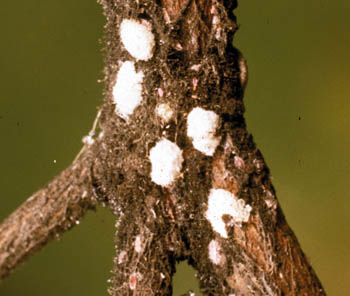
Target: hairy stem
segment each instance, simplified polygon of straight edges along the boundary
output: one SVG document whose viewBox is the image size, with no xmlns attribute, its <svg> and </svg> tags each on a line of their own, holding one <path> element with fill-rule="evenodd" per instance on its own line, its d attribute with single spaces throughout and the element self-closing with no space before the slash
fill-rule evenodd
<svg viewBox="0 0 350 296">
<path fill-rule="evenodd" d="M 76 225 L 80 218 L 85 214 L 88 209 L 93 209 L 95 204 L 91 198 L 92 194 L 90 175 L 90 169 L 91 159 L 86 151 L 85 153 L 44 188 L 35 193 L 29 198 L 0 225 L 0 279 L 5 278 L 16 266 L 42 247 L 53 238 L 58 238 L 62 233 Z"/>
</svg>

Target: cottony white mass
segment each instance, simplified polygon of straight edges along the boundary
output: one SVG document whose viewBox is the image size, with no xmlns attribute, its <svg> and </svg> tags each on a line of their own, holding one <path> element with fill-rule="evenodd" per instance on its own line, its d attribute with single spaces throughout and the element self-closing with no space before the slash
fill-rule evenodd
<svg viewBox="0 0 350 296">
<path fill-rule="evenodd" d="M 231 216 L 234 222 L 239 225 L 243 222 L 247 222 L 249 218 L 252 209 L 249 205 L 245 205 L 245 201 L 242 199 L 237 199 L 234 194 L 226 190 L 222 189 L 211 189 L 209 194 L 208 201 L 208 208 L 205 214 L 206 218 L 208 219 L 215 232 L 219 233 L 223 238 L 228 238 L 226 229 L 226 225 L 223 219 L 222 220 L 223 215 L 227 215 Z"/>
<path fill-rule="evenodd" d="M 226 259 L 224 255 L 222 253 L 222 249 L 218 241 L 212 239 L 208 246 L 209 260 L 210 258 L 211 262 L 217 265 L 221 265 L 225 263 Z"/>
<path fill-rule="evenodd" d="M 162 119 L 162 121 L 166 123 L 170 121 L 174 114 L 174 112 L 168 104 L 163 104 L 165 103 L 158 105 L 156 111 L 157 111 L 157 115 Z"/>
<path fill-rule="evenodd" d="M 120 26 L 120 34 L 121 40 L 126 50 L 137 60 L 143 60 L 148 61 L 153 55 L 153 53 L 155 42 L 154 36 L 152 32 L 152 28 L 150 23 L 144 20 L 140 22 L 136 20 L 128 19 L 124 19 Z"/>
<path fill-rule="evenodd" d="M 116 105 L 116 112 L 123 117 L 127 118 L 133 113 L 135 108 L 141 103 L 142 99 L 142 86 L 143 76 L 144 76 L 142 72 L 136 72 L 134 62 L 126 61 L 122 65 L 118 72 L 116 82 L 113 88 L 113 99 Z"/>
<path fill-rule="evenodd" d="M 163 186 L 167 186 L 171 185 L 180 174 L 183 160 L 182 151 L 176 144 L 166 139 L 161 139 L 150 151 L 150 160 L 152 165 L 152 169 L 151 174 L 152 181 L 159 185 Z"/>
<path fill-rule="evenodd" d="M 196 107 L 188 114 L 187 121 L 187 135 L 192 139 L 192 143 L 195 149 L 196 149 L 208 156 L 212 156 L 220 142 L 221 138 L 215 136 L 216 131 L 219 126 L 219 117 L 216 113 L 212 111 L 208 111 L 200 107 Z"/>
</svg>

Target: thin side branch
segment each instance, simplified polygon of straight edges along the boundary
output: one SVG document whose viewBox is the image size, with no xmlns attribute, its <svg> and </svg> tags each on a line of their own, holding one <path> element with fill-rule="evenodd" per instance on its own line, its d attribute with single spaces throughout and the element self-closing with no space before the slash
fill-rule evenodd
<svg viewBox="0 0 350 296">
<path fill-rule="evenodd" d="M 62 233 L 76 225 L 80 219 L 88 209 L 94 209 L 94 203 L 91 198 L 92 194 L 90 175 L 90 164 L 91 162 L 88 151 L 78 159 L 44 188 L 35 193 L 28 199 L 0 225 L 0 280 L 9 275 L 19 263 L 23 262 L 26 258 L 38 250 L 53 238 L 58 238 Z"/>
</svg>

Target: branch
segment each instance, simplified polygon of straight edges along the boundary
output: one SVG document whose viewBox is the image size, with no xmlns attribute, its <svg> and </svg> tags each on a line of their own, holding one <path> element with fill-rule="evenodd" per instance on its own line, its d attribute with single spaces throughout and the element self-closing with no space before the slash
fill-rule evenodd
<svg viewBox="0 0 350 296">
<path fill-rule="evenodd" d="M 171 295 L 175 262 L 186 259 L 197 269 L 202 291 L 209 295 L 325 295 L 323 288 L 285 219 L 277 200 L 268 169 L 261 154 L 247 130 L 244 118 L 243 92 L 247 82 L 247 70 L 244 58 L 231 42 L 238 27 L 233 11 L 237 4 L 235 0 L 100 0 L 107 18 L 105 60 L 105 101 L 97 120 L 101 131 L 97 138 L 93 139 L 96 121 L 93 130 L 85 140 L 87 148 L 72 165 L 44 189 L 35 194 L 0 226 L 0 278 L 4 277 L 20 262 L 51 239 L 69 229 L 97 202 L 107 204 L 117 217 L 115 272 L 110 289 L 111 295 Z"/>
<path fill-rule="evenodd" d="M 234 34 L 238 28 L 233 10 L 238 2 L 233 0 L 141 0 L 100 0 L 107 18 L 106 31 L 105 103 L 102 109 L 101 127 L 104 133 L 104 148 L 100 154 L 104 160 L 94 166 L 94 176 L 98 185 L 100 198 L 106 200 L 118 217 L 116 246 L 115 273 L 110 290 L 111 295 L 171 295 L 171 279 L 174 272 L 174 263 L 184 259 L 197 269 L 202 291 L 208 295 L 325 295 L 322 286 L 302 251 L 280 208 L 271 182 L 270 173 L 260 152 L 246 128 L 244 117 L 243 93 L 247 82 L 247 71 L 245 59 L 233 45 Z"/>
<path fill-rule="evenodd" d="M 91 198 L 92 194 L 91 189 L 90 171 L 91 157 L 87 151 L 78 159 L 44 188 L 35 193 L 28 199 L 0 225 L 0 280 L 6 277 L 14 268 L 28 257 L 43 247 L 46 243 L 55 238 L 59 238 L 61 234 L 79 223 L 79 219 L 90 209 L 94 209 L 95 204 Z"/>
</svg>

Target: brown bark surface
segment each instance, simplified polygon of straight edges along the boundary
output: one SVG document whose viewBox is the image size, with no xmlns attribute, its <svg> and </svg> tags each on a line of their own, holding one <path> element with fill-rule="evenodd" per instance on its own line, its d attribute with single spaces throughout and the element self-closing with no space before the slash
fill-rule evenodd
<svg viewBox="0 0 350 296">
<path fill-rule="evenodd" d="M 16 266 L 52 239 L 58 239 L 62 233 L 75 225 L 88 209 L 94 209 L 95 202 L 92 198 L 89 162 L 91 165 L 91 161 L 89 153 L 85 153 L 52 181 L 49 185 L 35 193 L 29 198 L 13 213 L 8 218 L 4 220 L 0 226 L 0 280 L 7 276 Z"/>
<path fill-rule="evenodd" d="M 232 44 L 237 25 L 233 10 L 237 4 L 235 0 L 100 0 L 106 17 L 105 80 L 105 98 L 99 122 L 100 134 L 86 148 L 78 160 L 44 189 L 35 194 L 0 226 L 0 274 L 3 278 L 19 262 L 54 236 L 68 229 L 90 208 L 97 202 L 107 204 L 117 217 L 115 270 L 109 291 L 111 295 L 171 295 L 171 281 L 176 261 L 186 260 L 197 269 L 202 291 L 208 295 L 325 295 L 323 288 L 301 249 L 278 204 L 267 166 L 251 135 L 247 132 L 244 117 L 243 93 L 246 85 L 247 73 L 244 58 Z M 124 61 L 135 61 L 136 70 L 144 73 L 142 89 L 143 100 L 127 121 L 116 113 L 112 91 L 120 65 Z M 184 160 L 180 176 L 170 187 L 156 185 L 150 177 L 151 167 L 149 156 L 150 149 L 164 137 L 182 149 Z M 229 214 L 220 218 L 226 223 L 227 239 L 215 231 L 205 215 L 208 208 L 208 195 L 212 188 L 227 190 L 252 208 L 248 221 L 237 224 Z M 220 127 L 214 135 L 222 139 L 213 156 L 208 156 L 195 149 L 187 133 L 187 116 L 195 106 L 214 111 L 220 118 Z M 152 58 L 146 61 L 136 61 L 123 47 L 119 36 L 120 24 L 124 19 L 145 20 L 151 24 L 155 40 L 155 47 Z M 160 103 L 167 103 L 175 112 L 172 120 L 165 125 L 154 112 Z M 218 260 L 214 263 L 209 254 L 210 245 L 215 245 Z"/>
</svg>

